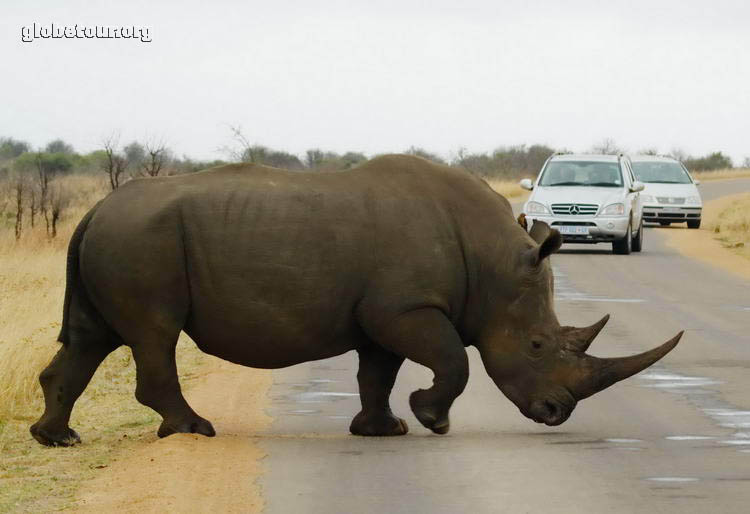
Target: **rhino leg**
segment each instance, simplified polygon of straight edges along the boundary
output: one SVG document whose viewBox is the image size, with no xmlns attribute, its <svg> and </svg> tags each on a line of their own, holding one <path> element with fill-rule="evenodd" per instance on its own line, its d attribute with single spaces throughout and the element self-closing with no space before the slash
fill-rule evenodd
<svg viewBox="0 0 750 514">
<path fill-rule="evenodd" d="M 417 390 L 410 395 L 410 406 L 417 419 L 427 428 L 438 434 L 446 434 L 449 430 L 449 411 L 455 399 L 464 389 L 468 380 L 469 368 L 465 348 L 459 336 L 450 322 L 439 309 L 425 308 L 408 312 L 399 316 L 381 335 L 382 344 L 390 350 L 432 370 L 434 374 L 432 387 L 426 390 Z"/>
<path fill-rule="evenodd" d="M 367 436 L 388 436 L 403 435 L 408 432 L 408 426 L 404 420 L 393 415 L 390 408 L 389 399 L 398 371 L 405 358 L 387 351 L 373 344 L 359 349 L 359 370 L 357 376 L 359 387 L 362 409 L 353 419 L 350 428 L 351 434 Z"/>
<path fill-rule="evenodd" d="M 40 375 L 39 380 L 43 390 L 45 402 L 45 411 L 36 423 L 30 427 L 31 434 L 39 443 L 50 446 L 70 446 L 80 442 L 80 437 L 68 424 L 73 406 L 88 384 L 96 370 L 105 357 L 121 344 L 117 337 L 91 318 L 80 306 L 78 300 L 74 297 L 71 309 L 71 323 L 70 338 L 67 344 L 63 345 L 46 368 Z"/>
<path fill-rule="evenodd" d="M 139 402 L 151 408 L 161 415 L 163 419 L 157 433 L 159 437 L 165 437 L 174 433 L 197 433 L 211 437 L 215 435 L 215 431 L 211 423 L 194 412 L 182 395 L 177 373 L 175 354 L 177 337 L 166 337 L 143 338 L 136 344 L 131 346 L 136 366 L 136 375 L 137 383 L 135 395 Z"/>
</svg>

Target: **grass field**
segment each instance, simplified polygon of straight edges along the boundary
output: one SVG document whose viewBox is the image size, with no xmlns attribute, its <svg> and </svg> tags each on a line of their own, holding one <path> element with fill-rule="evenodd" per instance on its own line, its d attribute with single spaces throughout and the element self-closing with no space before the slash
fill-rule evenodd
<svg viewBox="0 0 750 514">
<path fill-rule="evenodd" d="M 733 168 L 731 169 L 725 169 L 713 171 L 699 172 L 692 173 L 692 176 L 696 179 L 703 181 L 720 180 L 736 178 L 745 178 L 750 177 L 750 168 Z"/>
<path fill-rule="evenodd" d="M 723 246 L 740 255 L 750 259 L 750 192 L 733 200 L 729 205 L 724 207 L 718 214 L 713 214 L 704 220 L 704 227 L 713 233 L 715 238 L 721 242 Z"/>
<path fill-rule="evenodd" d="M 66 178 L 66 186 L 74 192 L 70 207 L 63 216 L 56 239 L 48 239 L 43 220 L 38 220 L 33 231 L 27 224 L 19 242 L 15 240 L 12 221 L 4 217 L 0 231 L 0 456 L 0 512 L 14 511 L 35 512 L 62 509 L 71 501 L 79 483 L 96 473 L 121 451 L 144 440 L 153 439 L 160 420 L 158 415 L 134 400 L 135 372 L 129 349 L 121 347 L 106 359 L 74 409 L 70 425 L 81 434 L 84 444 L 73 448 L 44 448 L 31 438 L 28 428 L 43 412 L 43 396 L 36 378 L 60 346 L 55 340 L 60 327 L 63 298 L 67 242 L 78 221 L 87 210 L 107 192 L 104 182 L 97 177 L 70 176 Z M 205 356 L 184 335 L 178 347 L 178 363 L 183 386 L 189 387 L 199 370 Z"/>
</svg>

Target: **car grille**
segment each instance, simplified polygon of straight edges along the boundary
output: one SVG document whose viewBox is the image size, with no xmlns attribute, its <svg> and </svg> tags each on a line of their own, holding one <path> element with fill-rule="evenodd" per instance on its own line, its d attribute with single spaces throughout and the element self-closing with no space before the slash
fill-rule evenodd
<svg viewBox="0 0 750 514">
<path fill-rule="evenodd" d="M 685 198 L 683 197 L 656 197 L 656 198 L 659 203 L 666 204 L 678 205 L 686 203 L 685 202 Z"/>
<path fill-rule="evenodd" d="M 560 203 L 558 204 L 552 204 L 551 206 L 553 214 L 564 215 L 595 215 L 598 210 L 598 204 Z"/>
</svg>

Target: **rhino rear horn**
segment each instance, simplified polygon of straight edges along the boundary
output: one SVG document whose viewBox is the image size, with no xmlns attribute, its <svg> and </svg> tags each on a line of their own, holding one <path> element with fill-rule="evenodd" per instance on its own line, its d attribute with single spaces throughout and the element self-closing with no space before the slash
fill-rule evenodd
<svg viewBox="0 0 750 514">
<path fill-rule="evenodd" d="M 528 249 L 525 253 L 526 261 L 532 266 L 537 266 L 547 257 L 558 250 L 561 246 L 563 242 L 562 237 L 558 231 L 549 227 L 546 222 L 536 221 L 533 224 L 529 234 L 539 245 Z"/>
<path fill-rule="evenodd" d="M 579 352 L 585 352 L 609 320 L 610 316 L 608 313 L 602 319 L 588 327 L 576 328 L 578 327 L 566 327 L 567 336 L 569 339 L 569 345 L 575 350 Z"/>
<path fill-rule="evenodd" d="M 625 379 L 649 367 L 675 348 L 683 334 L 682 330 L 674 337 L 660 346 L 646 352 L 628 357 L 616 358 L 598 358 L 587 355 L 581 356 L 584 360 L 582 368 L 582 374 L 575 385 L 573 393 L 577 400 L 582 400 L 605 389 L 617 382 Z"/>
</svg>

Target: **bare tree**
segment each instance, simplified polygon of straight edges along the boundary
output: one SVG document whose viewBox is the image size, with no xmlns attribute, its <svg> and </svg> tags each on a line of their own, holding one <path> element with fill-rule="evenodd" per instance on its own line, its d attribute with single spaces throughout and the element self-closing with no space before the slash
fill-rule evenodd
<svg viewBox="0 0 750 514">
<path fill-rule="evenodd" d="M 15 194 L 16 211 L 15 228 L 15 240 L 20 240 L 22 234 L 23 224 L 24 198 L 27 187 L 27 182 L 25 176 L 21 173 L 17 173 L 13 181 L 13 190 Z"/>
<path fill-rule="evenodd" d="M 48 170 L 43 161 L 41 152 L 36 153 L 37 179 L 37 185 L 39 192 L 39 209 L 45 221 L 47 234 L 50 235 L 50 221 L 48 209 L 49 177 Z M 35 195 L 32 190 L 32 202 L 35 203 L 34 197 Z"/>
<path fill-rule="evenodd" d="M 169 155 L 169 151 L 163 142 L 156 143 L 152 142 L 147 142 L 145 145 L 145 151 L 146 155 L 142 164 L 141 167 L 143 174 L 152 177 L 158 176 L 160 172 L 168 161 Z"/>
<path fill-rule="evenodd" d="M 55 238 L 57 234 L 57 225 L 62 213 L 70 203 L 71 197 L 69 189 L 65 188 L 61 182 L 57 180 L 50 189 L 49 194 L 49 208 L 51 215 L 51 232 L 49 235 L 53 238 Z"/>
<path fill-rule="evenodd" d="M 129 162 L 125 156 L 118 151 L 119 136 L 113 134 L 103 141 L 103 145 L 105 154 L 105 158 L 102 171 L 108 175 L 112 191 L 116 189 L 121 185 L 121 175 L 127 170 Z"/>
<path fill-rule="evenodd" d="M 246 157 L 252 157 L 252 152 L 251 148 L 253 147 L 242 131 L 240 126 L 231 126 L 228 127 L 232 134 L 232 138 L 237 146 L 222 146 L 219 150 L 228 156 L 233 162 L 242 162 L 246 160 Z"/>
<path fill-rule="evenodd" d="M 596 154 L 613 155 L 623 153 L 624 149 L 620 148 L 612 138 L 607 137 L 598 143 L 592 146 L 591 151 Z"/>
</svg>

